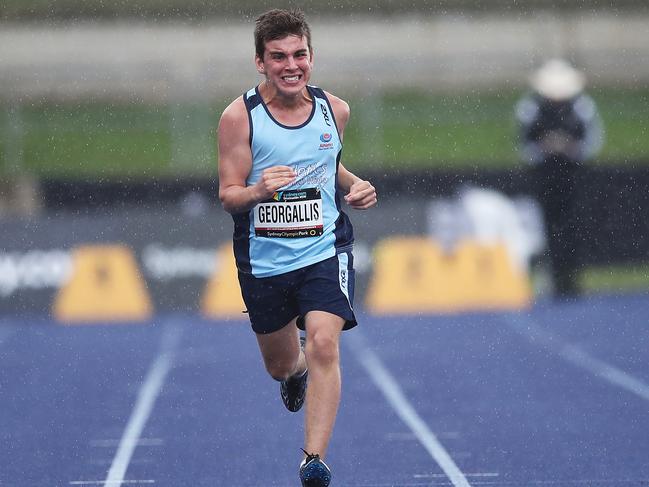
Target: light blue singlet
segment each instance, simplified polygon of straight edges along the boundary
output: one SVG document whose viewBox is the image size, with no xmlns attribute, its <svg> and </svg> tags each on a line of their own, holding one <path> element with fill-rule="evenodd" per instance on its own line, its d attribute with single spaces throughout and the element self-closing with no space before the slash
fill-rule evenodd
<svg viewBox="0 0 649 487">
<path fill-rule="evenodd" d="M 331 106 L 323 90 L 312 86 L 306 86 L 313 101 L 313 109 L 307 120 L 300 126 L 291 127 L 283 125 L 274 119 L 255 87 L 242 96 L 249 114 L 252 169 L 246 183 L 251 186 L 259 180 L 264 169 L 283 164 L 295 169 L 298 178 L 290 185 L 282 188 L 270 199 L 260 203 L 248 212 L 233 215 L 234 223 L 234 252 L 239 271 L 261 277 L 278 275 L 310 265 L 351 249 L 353 242 L 353 229 L 347 216 L 340 208 L 340 197 L 337 186 L 337 172 L 342 146 Z"/>
</svg>

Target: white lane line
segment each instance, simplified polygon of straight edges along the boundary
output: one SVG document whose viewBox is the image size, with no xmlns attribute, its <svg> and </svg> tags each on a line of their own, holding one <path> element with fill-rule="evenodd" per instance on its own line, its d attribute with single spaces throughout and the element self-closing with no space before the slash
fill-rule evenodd
<svg viewBox="0 0 649 487">
<path fill-rule="evenodd" d="M 92 440 L 88 443 L 91 447 L 104 448 L 113 448 L 119 445 L 122 440 L 114 439 L 99 439 L 97 440 Z M 136 444 L 136 446 L 162 446 L 166 443 L 163 439 L 153 438 L 139 438 L 133 440 Z"/>
<path fill-rule="evenodd" d="M 106 483 L 106 481 L 86 481 L 80 480 L 74 481 L 70 481 L 68 485 L 96 485 L 107 484 L 111 486 L 116 486 L 124 484 L 138 485 L 139 484 L 155 484 L 155 480 L 148 479 L 146 480 L 125 480 L 110 482 Z"/>
<path fill-rule="evenodd" d="M 380 359 L 368 346 L 360 330 L 356 330 L 348 337 L 352 342 L 351 347 L 356 354 L 359 361 L 374 383 L 384 396 L 399 417 L 412 431 L 434 460 L 450 480 L 455 487 L 470 487 L 468 480 L 457 466 L 451 457 L 406 398 L 399 385 L 383 364 Z"/>
<path fill-rule="evenodd" d="M 476 473 L 463 473 L 468 478 L 472 477 L 479 478 L 490 478 L 499 477 L 501 474 L 494 472 L 478 472 Z M 423 478 L 421 479 L 430 478 L 441 478 L 446 476 L 443 474 L 415 474 L 413 478 Z"/>
<path fill-rule="evenodd" d="M 155 402 L 167 375 L 171 368 L 175 351 L 180 340 L 181 328 L 169 326 L 164 331 L 158 356 L 151 366 L 147 375 L 138 393 L 137 401 L 121 438 L 119 446 L 103 486 L 119 486 L 125 483 L 124 476 L 143 429 L 150 415 Z"/>
<path fill-rule="evenodd" d="M 524 336 L 533 344 L 538 344 L 560 356 L 565 360 L 608 382 L 649 401 L 649 385 L 630 374 L 593 356 L 576 345 L 567 344 L 558 336 L 542 328 L 531 318 L 522 314 L 512 315 L 507 314 L 506 319 L 507 324 L 516 331 Z"/>
</svg>

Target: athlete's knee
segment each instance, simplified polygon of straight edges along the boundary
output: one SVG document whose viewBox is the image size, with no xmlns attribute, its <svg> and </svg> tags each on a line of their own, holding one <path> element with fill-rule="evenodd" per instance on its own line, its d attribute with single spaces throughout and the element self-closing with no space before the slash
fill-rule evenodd
<svg viewBox="0 0 649 487">
<path fill-rule="evenodd" d="M 277 381 L 283 381 L 289 378 L 292 374 L 295 368 L 295 364 L 276 363 L 271 364 L 266 364 L 266 370 L 273 379 Z"/>
<path fill-rule="evenodd" d="M 323 365 L 337 363 L 339 359 L 339 352 L 338 337 L 334 334 L 323 331 L 317 330 L 307 338 L 306 347 L 307 360 L 310 362 L 316 362 Z"/>
</svg>

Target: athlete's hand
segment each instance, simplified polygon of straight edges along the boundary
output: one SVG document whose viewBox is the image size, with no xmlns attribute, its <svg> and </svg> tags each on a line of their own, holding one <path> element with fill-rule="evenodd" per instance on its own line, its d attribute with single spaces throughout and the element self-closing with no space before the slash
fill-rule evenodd
<svg viewBox="0 0 649 487">
<path fill-rule="evenodd" d="M 294 181 L 297 175 L 293 168 L 286 166 L 274 166 L 264 170 L 260 179 L 255 185 L 259 201 L 265 200 L 269 198 L 280 188 L 289 184 Z"/>
<path fill-rule="evenodd" d="M 344 197 L 346 202 L 354 209 L 367 209 L 377 205 L 377 196 L 375 188 L 369 181 L 362 180 L 356 182 L 351 186 L 348 194 Z"/>
</svg>

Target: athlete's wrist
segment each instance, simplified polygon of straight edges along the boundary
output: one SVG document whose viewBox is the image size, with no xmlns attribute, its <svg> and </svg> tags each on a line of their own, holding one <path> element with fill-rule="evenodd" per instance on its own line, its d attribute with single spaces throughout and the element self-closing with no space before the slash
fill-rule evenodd
<svg viewBox="0 0 649 487">
<path fill-rule="evenodd" d="M 251 186 L 248 186 L 251 208 L 255 206 L 259 203 L 271 197 L 273 195 L 269 195 L 261 181 Z"/>
</svg>

